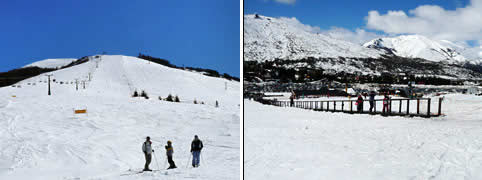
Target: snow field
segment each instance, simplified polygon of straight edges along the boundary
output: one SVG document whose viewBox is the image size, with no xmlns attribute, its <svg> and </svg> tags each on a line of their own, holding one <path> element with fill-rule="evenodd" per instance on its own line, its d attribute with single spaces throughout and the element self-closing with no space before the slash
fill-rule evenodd
<svg viewBox="0 0 482 180">
<path fill-rule="evenodd" d="M 303 179 L 482 179 L 482 119 L 480 115 L 482 108 L 482 97 L 450 94 L 446 96 L 446 116 L 428 119 L 424 118 L 384 117 L 377 115 L 319 112 L 297 108 L 279 107 L 263 105 L 253 101 L 245 100 L 245 125 L 244 129 L 245 139 L 245 156 L 244 165 L 246 179 L 291 179 L 303 177 Z"/>
<path fill-rule="evenodd" d="M 119 56 L 103 56 L 98 60 L 92 60 L 86 63 L 49 73 L 58 81 L 88 80 L 88 74 L 91 73 L 91 81 L 87 83 L 85 90 L 79 84 L 79 90 L 75 91 L 75 84 L 52 83 L 52 96 L 47 96 L 47 83 L 38 83 L 47 79 L 43 74 L 20 82 L 21 88 L 13 87 L 0 88 L 0 156 L 0 179 L 178 179 L 238 179 L 240 162 L 239 127 L 239 82 L 204 76 L 196 73 L 179 70 L 168 70 L 163 66 L 147 62 L 133 57 Z M 151 136 L 157 160 L 153 159 L 150 165 L 151 169 L 162 169 L 159 171 L 121 176 L 143 168 L 144 158 L 141 148 L 146 136 Z M 186 165 L 190 158 L 190 144 L 195 134 L 199 135 L 205 146 L 202 153 L 201 167 L 194 169 Z M 166 171 L 167 166 L 164 146 L 168 140 L 172 140 L 174 149 L 174 160 L 179 169 Z M 175 103 L 158 100 L 155 95 L 161 95 L 165 98 L 171 90 L 177 92 L 183 103 Z M 133 87 L 142 88 L 150 95 L 150 99 L 131 97 Z M 74 114 L 73 109 L 87 109 L 87 114 Z M 205 105 L 191 103 L 193 98 L 204 101 Z M 220 102 L 220 108 L 213 107 L 216 100 Z M 36 82 L 36 85 L 26 85 L 30 82 Z M 224 90 L 226 81 L 228 89 Z M 197 80 L 197 85 L 191 82 Z"/>
</svg>

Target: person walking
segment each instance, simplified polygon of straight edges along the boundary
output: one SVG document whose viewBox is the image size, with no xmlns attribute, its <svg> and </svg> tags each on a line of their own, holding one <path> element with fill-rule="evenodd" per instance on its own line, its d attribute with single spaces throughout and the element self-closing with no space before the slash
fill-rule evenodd
<svg viewBox="0 0 482 180">
<path fill-rule="evenodd" d="M 171 141 L 167 141 L 167 145 L 165 146 L 167 158 L 168 158 L 169 167 L 167 168 L 170 169 L 177 168 L 174 161 L 173 161 L 172 157 L 174 152 L 173 150 L 172 143 Z"/>
<path fill-rule="evenodd" d="M 374 104 L 375 92 L 373 91 L 371 91 L 369 95 L 369 101 L 370 107 L 369 111 L 370 113 L 373 112 Z M 376 112 L 376 109 L 375 110 Z"/>
<path fill-rule="evenodd" d="M 192 166 L 194 167 L 198 167 L 200 163 L 200 154 L 203 147 L 202 141 L 199 139 L 197 135 L 196 136 L 195 134 L 194 139 L 191 144 L 191 152 L 193 156 L 192 162 Z"/>
<path fill-rule="evenodd" d="M 152 143 L 149 136 L 147 136 L 145 141 L 142 146 L 142 150 L 144 153 L 146 162 L 145 163 L 143 171 L 151 171 L 153 170 L 149 169 L 149 164 L 151 163 L 152 157 L 152 152 L 154 152 L 154 150 L 152 148 Z"/>
<path fill-rule="evenodd" d="M 357 102 L 356 100 L 357 110 L 358 112 L 362 112 L 363 108 L 363 98 L 361 94 L 359 94 L 358 97 Z"/>
</svg>

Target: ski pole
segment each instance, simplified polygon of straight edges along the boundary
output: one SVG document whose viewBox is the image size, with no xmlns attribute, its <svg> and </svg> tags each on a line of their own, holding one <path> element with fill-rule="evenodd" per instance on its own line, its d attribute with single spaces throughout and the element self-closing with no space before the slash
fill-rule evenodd
<svg viewBox="0 0 482 180">
<path fill-rule="evenodd" d="M 166 168 L 166 166 L 167 158 L 164 162 L 164 163 L 163 167 Z"/>
<path fill-rule="evenodd" d="M 155 152 L 153 152 L 155 160 L 159 170 L 160 170 L 160 168 L 156 157 Z"/>
<path fill-rule="evenodd" d="M 204 161 L 201 151 L 200 153 L 201 159 L 203 162 L 203 163 L 201 164 L 206 165 L 206 163 L 204 163 Z"/>
<path fill-rule="evenodd" d="M 188 167 L 189 163 L 189 162 L 191 159 L 191 158 L 192 152 L 188 159 L 186 166 L 186 169 Z"/>
</svg>

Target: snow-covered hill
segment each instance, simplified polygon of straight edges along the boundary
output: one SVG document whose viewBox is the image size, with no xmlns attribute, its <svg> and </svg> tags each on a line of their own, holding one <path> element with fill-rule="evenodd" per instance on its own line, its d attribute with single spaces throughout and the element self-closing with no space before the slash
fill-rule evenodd
<svg viewBox="0 0 482 180">
<path fill-rule="evenodd" d="M 359 45 L 342 40 L 332 38 L 320 33 L 317 33 L 316 29 L 310 26 L 302 24 L 295 18 L 276 18 L 252 14 L 248 15 L 244 15 L 244 61 L 269 61 L 277 58 L 284 59 L 295 60 L 308 57 L 335 57 L 379 57 L 380 51 L 363 47 Z"/>
<path fill-rule="evenodd" d="M 47 95 L 47 78 L 44 74 L 19 82 L 13 87 L 0 88 L 0 160 L 0 179 L 178 179 L 182 178 L 203 179 L 239 179 L 240 154 L 239 129 L 240 124 L 239 119 L 239 82 L 205 76 L 198 73 L 174 69 L 133 57 L 125 56 L 111 56 L 103 55 L 98 58 L 90 57 L 88 62 L 49 73 L 55 81 L 51 83 L 52 96 Z M 141 146 L 145 136 L 151 136 L 156 151 L 150 167 L 159 171 L 137 174 L 131 172 L 142 169 L 144 161 Z M 201 167 L 193 169 L 189 166 L 190 154 L 189 150 L 192 139 L 195 134 L 199 135 L 205 146 L 202 155 Z M 174 149 L 174 159 L 179 169 L 166 171 L 166 159 L 164 146 L 167 140 L 172 140 Z M 166 98 L 169 94 L 178 95 L 182 103 L 160 101 L 158 97 Z M 130 97 L 135 90 L 148 92 L 149 99 Z M 74 109 L 87 109 L 87 114 L 73 114 Z M 205 104 L 193 104 L 194 99 Z M 215 101 L 219 101 L 220 108 L 215 107 Z M 75 81 L 79 82 L 77 91 Z"/>
<path fill-rule="evenodd" d="M 464 57 L 458 52 L 455 49 L 444 46 L 440 43 L 436 41 L 420 35 L 404 35 L 390 38 L 380 38 L 372 40 L 368 42 L 363 45 L 365 47 L 384 51 L 388 54 L 392 54 L 403 57 L 420 58 L 432 61 L 438 62 L 442 61 L 450 63 L 462 63 L 466 61 L 466 58 Z M 446 41 L 445 45 L 450 43 L 454 45 L 453 43 Z"/>
<path fill-rule="evenodd" d="M 35 67 L 33 66 L 44 68 L 59 68 L 63 66 L 67 65 L 72 62 L 76 60 L 77 59 L 69 58 L 63 58 L 61 59 L 47 59 L 39 61 L 37 61 L 33 63 L 23 66 L 24 67 Z"/>
</svg>

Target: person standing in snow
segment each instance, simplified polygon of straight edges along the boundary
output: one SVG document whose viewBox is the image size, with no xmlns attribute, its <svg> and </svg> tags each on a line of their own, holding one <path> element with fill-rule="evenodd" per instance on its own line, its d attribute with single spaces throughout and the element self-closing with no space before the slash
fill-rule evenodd
<svg viewBox="0 0 482 180">
<path fill-rule="evenodd" d="M 294 105 L 295 92 L 294 94 L 293 90 L 290 97 L 290 107 L 293 107 Z"/>
<path fill-rule="evenodd" d="M 385 94 L 383 101 L 383 113 L 388 112 L 389 110 L 389 98 L 387 94 Z"/>
<path fill-rule="evenodd" d="M 168 159 L 169 166 L 168 169 L 170 169 L 177 168 L 172 158 L 174 152 L 173 150 L 172 143 L 171 141 L 167 141 L 167 145 L 165 146 L 166 150 L 166 154 Z"/>
<path fill-rule="evenodd" d="M 144 152 L 146 163 L 145 161 L 145 165 L 143 171 L 151 171 L 153 170 L 149 169 L 149 165 L 151 162 L 152 156 L 152 152 L 154 152 L 154 151 L 151 146 L 152 144 L 152 143 L 149 136 L 147 136 L 146 139 L 147 140 L 143 143 L 142 150 Z"/>
<path fill-rule="evenodd" d="M 370 107 L 369 112 L 372 112 L 374 107 L 374 103 L 375 93 L 374 91 L 371 91 L 369 95 L 369 101 Z M 376 112 L 376 109 L 375 110 Z"/>
<path fill-rule="evenodd" d="M 363 108 L 363 98 L 361 94 L 359 94 L 358 97 L 357 102 L 356 100 L 357 110 L 358 112 L 362 112 Z"/>
<path fill-rule="evenodd" d="M 194 167 L 198 167 L 200 162 L 200 154 L 203 147 L 203 143 L 202 142 L 198 137 L 199 136 L 195 135 L 191 145 L 191 152 L 193 156 L 192 162 L 192 166 Z"/>
</svg>

